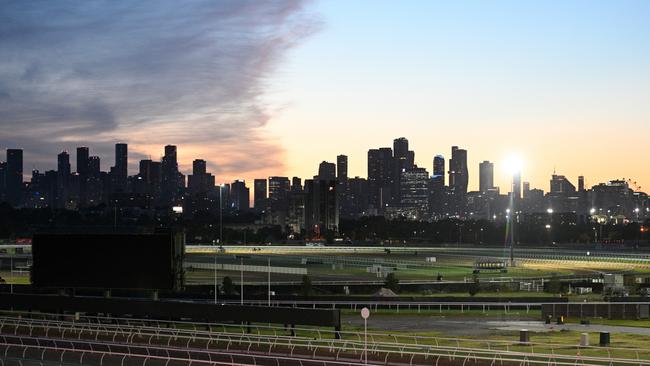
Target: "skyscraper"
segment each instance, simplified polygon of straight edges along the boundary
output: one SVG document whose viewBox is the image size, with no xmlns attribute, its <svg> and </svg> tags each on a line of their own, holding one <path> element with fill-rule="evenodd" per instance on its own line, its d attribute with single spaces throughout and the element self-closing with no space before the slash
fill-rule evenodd
<svg viewBox="0 0 650 366">
<path fill-rule="evenodd" d="M 177 200 L 179 191 L 179 175 L 177 159 L 177 149 L 175 145 L 166 145 L 164 149 L 165 153 L 162 160 L 161 170 L 162 168 L 161 177 L 161 199 L 163 203 L 168 204 L 174 203 Z"/>
<path fill-rule="evenodd" d="M 337 158 L 337 178 L 339 182 L 340 182 L 344 181 L 348 179 L 348 157 L 345 155 L 338 155 Z"/>
<path fill-rule="evenodd" d="M 402 173 L 408 171 L 414 167 L 414 152 L 409 150 L 409 143 L 407 139 L 402 137 L 393 140 L 393 157 L 394 171 L 393 176 L 392 203 L 399 203 L 401 195 L 400 181 L 402 176 Z"/>
<path fill-rule="evenodd" d="M 402 215 L 410 219 L 419 220 L 425 219 L 429 211 L 428 205 L 429 201 L 429 173 L 423 168 L 413 168 L 406 171 L 402 172 L 400 181 L 401 201 L 400 208 Z"/>
<path fill-rule="evenodd" d="M 324 161 L 320 163 L 318 173 L 318 179 L 321 180 L 336 180 L 336 165 L 333 163 L 331 163 Z"/>
<path fill-rule="evenodd" d="M 235 180 L 231 185 L 230 192 L 230 196 L 231 208 L 235 211 L 247 211 L 250 207 L 250 194 L 249 189 L 246 185 L 244 180 Z"/>
<path fill-rule="evenodd" d="M 57 155 L 57 205 L 59 208 L 66 207 L 70 194 L 70 178 L 71 173 L 70 160 L 69 154 L 65 151 L 64 151 Z"/>
<path fill-rule="evenodd" d="M 261 212 L 266 210 L 267 202 L 267 179 L 254 179 L 254 207 L 256 211 Z"/>
<path fill-rule="evenodd" d="M 456 146 L 452 146 L 452 157 L 449 164 L 450 169 L 449 172 L 449 185 L 454 191 L 454 193 L 460 196 L 464 196 L 467 192 L 468 182 L 467 150 L 460 149 Z"/>
<path fill-rule="evenodd" d="M 479 166 L 479 191 L 484 194 L 494 187 L 494 164 L 488 161 L 483 161 Z"/>
<path fill-rule="evenodd" d="M 274 176 L 269 178 L 269 193 L 268 197 L 269 201 L 269 205 L 272 211 L 279 211 L 287 209 L 288 201 L 288 194 L 290 190 L 290 185 L 288 177 L 282 177 Z"/>
<path fill-rule="evenodd" d="M 433 164 L 433 178 L 437 185 L 444 186 L 445 184 L 445 159 L 443 155 L 438 155 L 434 157 Z"/>
<path fill-rule="evenodd" d="M 128 148 L 127 144 L 123 143 L 117 143 L 115 146 L 115 163 L 116 171 L 120 177 L 126 177 L 128 174 Z"/>
<path fill-rule="evenodd" d="M 5 181 L 5 187 L 7 199 L 12 205 L 17 206 L 22 203 L 23 193 L 23 153 L 22 149 L 6 149 L 6 156 Z"/>
<path fill-rule="evenodd" d="M 88 173 L 89 155 L 89 147 L 77 147 L 76 152 L 77 163 L 76 166 L 76 172 L 80 175 L 85 175 Z"/>
<path fill-rule="evenodd" d="M 381 213 L 388 203 L 394 202 L 394 194 L 393 194 L 395 182 L 394 176 L 395 172 L 395 165 L 391 148 L 381 148 L 379 149 L 370 149 L 368 152 L 368 172 L 369 200 L 369 205 L 376 209 Z"/>
</svg>

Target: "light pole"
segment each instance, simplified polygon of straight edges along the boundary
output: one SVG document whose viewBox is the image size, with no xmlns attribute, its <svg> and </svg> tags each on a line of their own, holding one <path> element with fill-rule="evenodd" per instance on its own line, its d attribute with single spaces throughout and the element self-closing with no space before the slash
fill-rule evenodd
<svg viewBox="0 0 650 366">
<path fill-rule="evenodd" d="M 554 244 L 552 228 L 553 219 L 553 215 L 554 211 L 552 208 L 548 208 L 547 211 L 547 212 L 549 215 L 549 223 L 547 226 L 547 227 L 549 231 L 549 239 L 552 245 L 553 244 Z"/>
<path fill-rule="evenodd" d="M 214 303 L 216 306 L 218 299 L 218 288 L 217 269 L 217 254 L 218 248 L 217 250 L 216 244 L 214 247 Z M 213 246 L 215 243 L 213 239 Z"/>
<path fill-rule="evenodd" d="M 243 272 L 243 258 L 244 257 L 240 258 L 240 304 L 243 305 L 244 301 L 244 291 Z"/>
<path fill-rule="evenodd" d="M 270 258 L 268 258 L 268 263 L 267 267 L 268 273 L 268 292 L 268 305 L 270 308 L 271 304 L 271 273 Z"/>
</svg>

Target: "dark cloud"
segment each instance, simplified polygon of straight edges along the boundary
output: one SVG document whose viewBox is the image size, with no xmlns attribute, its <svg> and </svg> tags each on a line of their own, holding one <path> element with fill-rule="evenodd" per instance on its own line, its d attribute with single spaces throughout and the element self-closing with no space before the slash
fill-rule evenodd
<svg viewBox="0 0 650 366">
<path fill-rule="evenodd" d="M 214 156 L 203 156 L 233 174 L 259 170 L 269 167 L 282 168 L 281 162 L 268 160 L 282 155 L 281 147 L 261 137 L 258 129 L 269 121 L 264 102 L 264 82 L 288 50 L 315 30 L 313 17 L 306 12 L 303 0 L 277 1 L 224 1 L 5 1 L 0 8 L 0 129 L 0 146 L 22 147 L 36 161 L 53 161 L 59 149 L 71 149 L 78 144 L 89 145 L 94 150 L 110 153 L 110 146 L 118 140 L 130 142 L 132 151 L 151 152 L 152 146 L 172 143 L 198 151 L 212 151 Z M 217 153 L 224 145 L 233 150 L 226 154 Z M 244 161 L 220 161 L 224 155 Z"/>
</svg>

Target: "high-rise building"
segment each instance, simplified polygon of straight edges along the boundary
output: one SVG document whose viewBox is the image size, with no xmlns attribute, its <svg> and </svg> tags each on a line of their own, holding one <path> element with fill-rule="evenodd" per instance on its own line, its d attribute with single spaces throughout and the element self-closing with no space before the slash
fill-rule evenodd
<svg viewBox="0 0 650 366">
<path fill-rule="evenodd" d="M 433 178 L 436 183 L 441 186 L 445 186 L 445 159 L 443 155 L 438 155 L 434 157 L 433 164 Z"/>
<path fill-rule="evenodd" d="M 480 172 L 479 177 L 479 190 L 481 193 L 485 193 L 494 187 L 494 164 L 488 161 L 483 161 L 479 167 Z"/>
<path fill-rule="evenodd" d="M 88 171 L 89 175 L 99 175 L 101 171 L 101 166 L 100 157 L 98 156 L 90 156 L 88 159 Z"/>
<path fill-rule="evenodd" d="M 268 198 L 271 211 L 279 211 L 287 209 L 288 201 L 288 194 L 290 190 L 290 183 L 288 177 L 283 177 L 273 176 L 269 178 L 269 193 Z"/>
<path fill-rule="evenodd" d="M 578 191 L 583 192 L 585 191 L 585 180 L 584 176 L 579 176 L 578 179 Z"/>
<path fill-rule="evenodd" d="M 76 172 L 80 175 L 84 175 L 88 173 L 89 155 L 89 147 L 77 147 L 76 152 L 77 163 L 76 166 Z"/>
<path fill-rule="evenodd" d="M 575 186 L 564 176 L 562 175 L 553 174 L 550 183 L 550 193 L 574 193 L 576 190 Z"/>
<path fill-rule="evenodd" d="M 400 182 L 401 199 L 400 212 L 401 216 L 415 220 L 421 220 L 426 218 L 429 211 L 429 174 L 425 168 L 413 168 L 406 171 L 402 172 Z"/>
<path fill-rule="evenodd" d="M 254 207 L 256 211 L 261 212 L 267 210 L 267 179 L 254 179 Z"/>
<path fill-rule="evenodd" d="M 521 172 L 515 172 L 513 176 L 512 189 L 511 191 L 513 195 L 513 198 L 518 201 L 521 200 L 522 196 L 521 191 L 522 187 L 522 183 Z"/>
<path fill-rule="evenodd" d="M 468 189 L 468 184 L 469 178 L 467 160 L 467 150 L 458 148 L 457 146 L 452 146 L 452 157 L 449 162 L 449 178 L 450 202 L 451 203 L 449 211 L 458 215 L 465 213 L 466 196 Z"/>
<path fill-rule="evenodd" d="M 393 194 L 395 182 L 394 176 L 395 172 L 395 165 L 391 148 L 382 148 L 378 149 L 372 149 L 368 151 L 368 175 L 369 197 L 369 205 L 381 213 L 389 203 L 394 202 L 394 194 Z"/>
<path fill-rule="evenodd" d="M 449 164 L 450 169 L 449 172 L 449 185 L 454 191 L 454 193 L 460 196 L 464 196 L 467 192 L 468 182 L 467 150 L 460 149 L 456 146 L 452 146 L 452 157 Z"/>
<path fill-rule="evenodd" d="M 123 143 L 116 143 L 115 146 L 115 166 L 111 168 L 111 173 L 110 171 L 113 186 L 112 190 L 115 192 L 125 192 L 127 189 L 128 167 L 128 148 L 127 144 Z"/>
<path fill-rule="evenodd" d="M 15 206 L 21 205 L 23 200 L 23 153 L 22 149 L 7 149 L 6 152 L 5 185 L 6 196 L 8 202 Z"/>
<path fill-rule="evenodd" d="M 338 232 L 339 218 L 338 198 L 336 191 L 337 184 L 335 180 L 325 181 L 327 180 L 305 180 L 305 226 L 308 233 L 318 237 L 325 236 L 328 232 L 333 233 Z"/>
<path fill-rule="evenodd" d="M 128 148 L 127 144 L 123 143 L 117 143 L 115 146 L 115 165 L 117 173 L 121 176 L 126 177 L 128 174 Z"/>
<path fill-rule="evenodd" d="M 331 163 L 324 161 L 320 163 L 318 173 L 318 179 L 321 180 L 336 180 L 336 165 L 333 163 Z"/>
<path fill-rule="evenodd" d="M 244 180 L 236 180 L 231 184 L 230 191 L 230 195 L 231 209 L 238 212 L 245 211 L 249 210 L 250 206 L 250 194 L 249 189 L 246 185 Z"/>
<path fill-rule="evenodd" d="M 56 180 L 57 184 L 57 207 L 62 208 L 66 206 L 70 197 L 70 188 L 71 174 L 70 159 L 69 154 L 65 151 L 64 151 L 57 155 L 57 176 Z"/>
<path fill-rule="evenodd" d="M 291 181 L 291 191 L 294 192 L 299 192 L 303 190 L 302 183 L 302 179 L 299 177 L 293 177 Z"/>
<path fill-rule="evenodd" d="M 194 195 L 199 195 L 203 197 L 209 192 L 213 191 L 215 184 L 215 179 L 213 175 L 207 172 L 207 164 L 205 160 L 201 159 L 195 159 L 193 162 L 193 169 L 192 174 L 188 178 L 188 192 Z M 199 208 L 204 208 L 202 207 L 196 207 Z"/>
<path fill-rule="evenodd" d="M 338 155 L 337 158 L 337 177 L 336 177 L 339 181 L 340 182 L 344 181 L 348 179 L 348 157 L 345 155 Z"/>
<path fill-rule="evenodd" d="M 177 157 L 177 149 L 175 145 L 166 145 L 164 149 L 165 153 L 162 159 L 161 171 L 161 199 L 164 204 L 173 204 L 178 200 L 180 187 L 181 183 L 179 177 Z"/>
<path fill-rule="evenodd" d="M 409 150 L 409 143 L 407 139 L 403 137 L 393 140 L 393 157 L 394 171 L 393 175 L 394 179 L 393 183 L 392 200 L 393 203 L 399 203 L 401 194 L 400 182 L 402 173 L 414 168 L 414 152 Z"/>
</svg>

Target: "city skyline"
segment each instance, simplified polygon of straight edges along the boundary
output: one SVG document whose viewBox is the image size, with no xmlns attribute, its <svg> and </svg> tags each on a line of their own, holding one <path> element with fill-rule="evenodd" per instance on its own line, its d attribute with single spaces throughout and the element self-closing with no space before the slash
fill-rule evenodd
<svg viewBox="0 0 650 366">
<path fill-rule="evenodd" d="M 1 164 L 13 164 L 10 156 L 20 152 L 20 162 L 23 172 L 23 182 L 29 182 L 33 172 L 60 171 L 62 163 L 67 174 L 87 174 L 90 170 L 109 173 L 115 171 L 124 178 L 138 175 L 143 170 L 142 162 L 160 161 L 163 165 L 169 154 L 173 155 L 175 170 L 183 176 L 183 185 L 190 190 L 192 186 L 191 177 L 193 171 L 209 175 L 215 186 L 240 182 L 247 182 L 252 189 L 257 181 L 280 177 L 304 179 L 319 178 L 336 181 L 342 173 L 345 180 L 355 178 L 369 179 L 371 174 L 369 158 L 372 151 L 390 150 L 389 159 L 410 154 L 410 168 L 400 167 L 403 172 L 415 168 L 426 170 L 429 179 L 434 180 L 439 175 L 438 160 L 442 162 L 442 184 L 451 187 L 457 186 L 452 177 L 457 169 L 465 169 L 461 191 L 485 193 L 491 189 L 496 189 L 503 194 L 512 192 L 513 179 L 518 182 L 518 193 L 519 197 L 524 186 L 546 192 L 551 191 L 554 175 L 564 177 L 576 187 L 588 188 L 604 183 L 620 180 L 630 184 L 630 188 L 636 192 L 646 192 L 634 178 L 616 177 L 592 183 L 583 174 L 573 177 L 556 170 L 548 173 L 545 185 L 537 186 L 527 179 L 523 167 L 524 162 L 519 155 L 510 155 L 499 164 L 490 159 L 480 159 L 476 166 L 472 166 L 468 158 L 472 148 L 464 146 L 448 146 L 449 154 L 440 153 L 432 157 L 428 165 L 418 165 L 417 152 L 413 149 L 409 139 L 403 137 L 393 138 L 393 144 L 377 147 L 369 147 L 363 161 L 366 171 L 360 175 L 354 175 L 349 172 L 349 156 L 343 153 L 337 154 L 335 159 L 322 159 L 311 168 L 312 172 L 304 175 L 286 175 L 272 172 L 267 176 L 248 179 L 243 177 L 221 178 L 208 168 L 210 162 L 203 157 L 197 156 L 190 158 L 190 165 L 181 164 L 179 158 L 183 147 L 171 144 L 160 147 L 161 153 L 159 158 L 143 157 L 139 153 L 131 154 L 133 146 L 119 141 L 113 145 L 114 150 L 111 156 L 98 156 L 90 146 L 78 146 L 71 151 L 64 150 L 57 153 L 52 166 L 46 169 L 28 169 L 29 163 L 24 157 L 28 153 L 22 148 L 10 148 L 6 150 L 6 161 L 0 160 Z M 495 171 L 502 171 L 508 178 L 508 184 L 504 188 L 493 183 L 498 180 Z M 461 160 L 466 164 L 461 167 L 452 165 L 456 150 L 462 152 Z M 251 191 L 250 203 L 256 201 Z M 403 151 L 398 151 L 400 144 L 404 144 Z M 80 165 L 80 161 L 88 161 L 84 165 Z"/>
<path fill-rule="evenodd" d="M 196 2 L 182 8 L 166 3 L 151 7 L 137 2 L 114 4 L 59 2 L 55 4 L 9 3 L 1 12 L 13 21 L 0 24 L 0 34 L 14 35 L 0 39 L 0 103 L 1 121 L 0 148 L 25 148 L 26 171 L 54 167 L 53 154 L 89 144 L 104 161 L 112 154 L 112 144 L 118 140 L 130 144 L 134 160 L 160 157 L 160 146 L 170 143 L 178 144 L 180 170 L 189 171 L 194 157 L 204 158 L 218 178 L 229 181 L 276 175 L 309 177 L 321 160 L 334 161 L 339 153 L 349 156 L 349 176 L 366 176 L 366 149 L 389 145 L 394 136 L 406 136 L 416 154 L 415 163 L 429 170 L 434 155 L 442 154 L 449 160 L 449 145 L 469 147 L 470 190 L 478 190 L 478 164 L 486 159 L 494 163 L 494 184 L 506 190 L 510 178 L 503 165 L 513 153 L 524 160 L 523 178 L 535 187 L 547 188 L 549 172 L 557 171 L 575 181 L 584 174 L 588 186 L 613 179 L 630 178 L 644 188 L 650 183 L 644 146 L 649 131 L 647 98 L 650 94 L 650 32 L 646 20 L 650 4 L 640 1 L 594 2 L 587 8 L 577 1 L 521 4 L 510 0 L 482 4 L 359 2 L 354 4 L 294 1 L 253 5 L 247 2 L 222 3 Z"/>
</svg>

